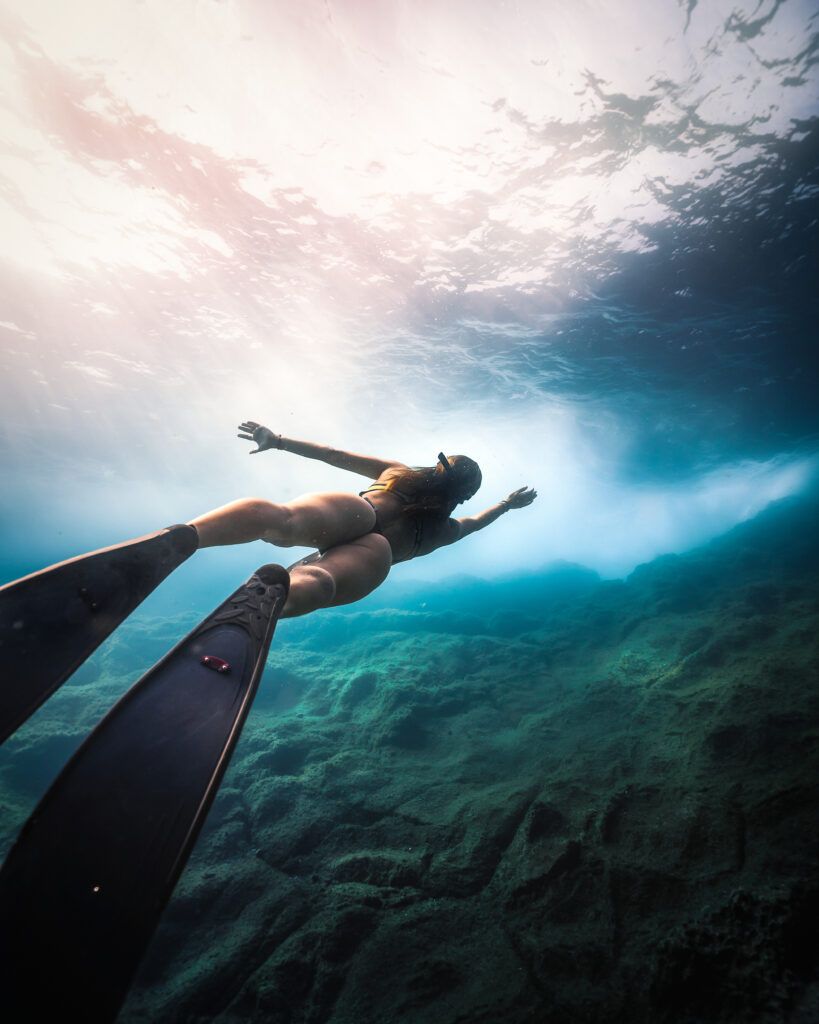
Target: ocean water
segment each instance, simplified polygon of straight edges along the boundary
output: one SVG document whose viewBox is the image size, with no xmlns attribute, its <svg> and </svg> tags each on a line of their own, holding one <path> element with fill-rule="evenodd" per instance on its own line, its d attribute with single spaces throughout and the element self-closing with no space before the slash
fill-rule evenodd
<svg viewBox="0 0 819 1024">
<path fill-rule="evenodd" d="M 363 602 L 279 624 L 260 691 L 216 802 L 118 1020 L 123 1021 L 436 1024 L 516 1022 L 807 1024 L 819 1019 L 815 920 L 819 899 L 819 660 L 819 356 L 819 159 L 818 8 L 809 2 L 615 4 L 356 3 L 72 5 L 71 17 L 33 0 L 0 5 L 3 138 L 0 249 L 0 582 L 253 494 L 281 502 L 307 491 L 360 491 L 363 479 L 276 451 L 249 460 L 234 427 L 249 416 L 288 436 L 424 466 L 442 449 L 468 453 L 483 466 L 483 487 L 459 514 L 471 515 L 526 484 L 539 498 L 458 544 L 396 568 Z M 264 561 L 291 562 L 305 552 L 257 543 L 200 552 L 173 574 L 0 751 L 0 850 L 3 854 L 72 751 L 137 677 Z"/>
</svg>

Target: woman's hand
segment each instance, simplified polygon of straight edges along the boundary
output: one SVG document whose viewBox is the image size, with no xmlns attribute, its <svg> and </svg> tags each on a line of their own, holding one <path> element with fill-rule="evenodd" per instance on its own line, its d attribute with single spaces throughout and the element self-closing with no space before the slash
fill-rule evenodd
<svg viewBox="0 0 819 1024">
<path fill-rule="evenodd" d="M 237 435 L 241 439 L 256 442 L 257 448 L 249 452 L 249 454 L 255 454 L 273 448 L 281 448 L 281 436 L 274 433 L 268 428 L 253 421 L 245 421 L 240 425 L 238 429 L 244 432 Z"/>
<path fill-rule="evenodd" d="M 526 487 L 521 487 L 510 494 L 503 502 L 510 508 L 516 509 L 525 507 L 531 504 L 537 496 L 537 492 L 533 489 Z"/>
</svg>

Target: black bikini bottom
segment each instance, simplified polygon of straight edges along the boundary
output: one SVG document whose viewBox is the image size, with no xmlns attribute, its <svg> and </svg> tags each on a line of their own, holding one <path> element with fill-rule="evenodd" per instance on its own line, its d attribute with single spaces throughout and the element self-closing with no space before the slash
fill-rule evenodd
<svg viewBox="0 0 819 1024">
<path fill-rule="evenodd" d="M 424 519 L 422 514 L 416 513 L 414 517 L 415 527 L 415 533 L 413 547 L 410 554 L 404 558 L 395 560 L 393 564 L 397 564 L 397 562 L 409 560 L 416 556 L 420 548 L 422 539 Z M 383 531 L 380 527 L 378 515 L 378 510 L 374 504 L 367 498 L 365 492 L 359 495 L 370 504 L 374 511 L 376 516 L 376 522 L 371 532 L 383 535 Z"/>
<path fill-rule="evenodd" d="M 374 504 L 364 495 L 361 495 L 371 506 L 375 512 L 376 522 L 370 533 L 375 533 L 383 535 L 383 532 L 379 525 L 378 510 Z M 318 556 L 323 556 L 329 548 L 327 549 L 318 549 Z"/>
<path fill-rule="evenodd" d="M 383 532 L 380 526 L 379 522 L 378 509 L 366 495 L 362 493 L 362 496 L 373 509 L 375 513 L 375 524 L 371 532 L 383 535 Z"/>
<path fill-rule="evenodd" d="M 396 560 L 393 564 L 397 564 L 397 562 L 409 560 L 416 556 L 420 548 L 422 539 L 424 519 L 422 514 L 415 514 L 415 534 L 413 546 L 410 554 L 404 558 Z M 373 529 L 368 532 L 384 535 L 379 523 L 378 510 L 374 504 L 367 498 L 365 494 L 360 494 L 371 506 L 375 513 L 376 521 Z M 322 556 L 331 548 L 321 549 L 298 564 L 307 564 Z"/>
</svg>

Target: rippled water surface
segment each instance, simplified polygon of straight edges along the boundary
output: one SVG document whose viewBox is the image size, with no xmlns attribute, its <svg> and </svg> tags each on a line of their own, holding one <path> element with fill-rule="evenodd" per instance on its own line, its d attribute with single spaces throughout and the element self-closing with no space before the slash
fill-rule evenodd
<svg viewBox="0 0 819 1024">
<path fill-rule="evenodd" d="M 48 2 L 3 3 L 0 286 L 2 290 L 3 526 L 11 551 L 36 561 L 193 515 L 245 493 L 285 498 L 306 490 L 359 488 L 355 478 L 286 456 L 248 462 L 233 435 L 236 422 L 252 417 L 292 436 L 425 464 L 442 448 L 470 451 L 485 467 L 484 505 L 527 482 L 541 491 L 524 529 L 473 539 L 473 559 L 486 572 L 567 557 L 615 575 L 664 550 L 681 550 L 799 487 L 816 440 L 817 121 L 817 10 L 809 2 L 605 4 L 601 3 L 261 3 L 97 4 L 88 0 L 63 11 Z M 446 551 L 436 565 L 417 563 L 416 576 L 458 570 L 458 557 Z"/>
</svg>

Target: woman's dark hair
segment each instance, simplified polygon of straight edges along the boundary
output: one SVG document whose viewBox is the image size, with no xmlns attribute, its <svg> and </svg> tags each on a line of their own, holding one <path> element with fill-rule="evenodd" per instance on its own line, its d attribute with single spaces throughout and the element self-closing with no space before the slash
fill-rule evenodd
<svg viewBox="0 0 819 1024">
<path fill-rule="evenodd" d="M 448 456 L 449 469 L 440 460 L 434 467 L 410 467 L 405 470 L 396 471 L 392 485 L 409 497 L 405 512 L 431 511 L 449 515 L 460 502 L 472 497 L 480 487 L 482 479 L 481 470 L 475 461 L 464 455 Z"/>
</svg>

